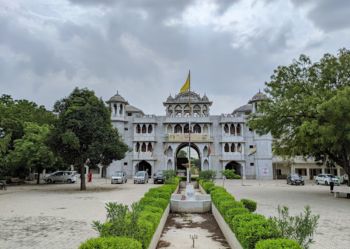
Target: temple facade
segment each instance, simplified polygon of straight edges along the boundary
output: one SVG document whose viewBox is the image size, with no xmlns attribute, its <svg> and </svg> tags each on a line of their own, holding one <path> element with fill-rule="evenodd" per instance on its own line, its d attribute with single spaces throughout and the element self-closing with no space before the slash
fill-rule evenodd
<svg viewBox="0 0 350 249">
<path fill-rule="evenodd" d="M 259 102 L 265 100 L 266 96 L 259 92 L 246 104 L 228 114 L 216 115 L 211 115 L 210 110 L 212 103 L 206 95 L 201 96 L 193 91 L 176 94 L 174 98 L 170 95 L 163 104 L 165 108 L 165 116 L 148 115 L 138 108 L 131 105 L 118 93 L 110 98 L 107 102 L 111 110 L 112 125 L 117 128 L 124 141 L 130 148 L 124 159 L 114 162 L 106 168 L 107 177 L 111 176 L 115 171 L 124 170 L 130 177 L 140 170 L 147 170 L 150 175 L 159 170 L 174 169 L 180 174 L 184 174 L 188 161 L 180 151 L 189 151 L 196 167 L 200 170 L 215 170 L 219 178 L 223 169 L 234 169 L 236 173 L 247 179 L 273 179 L 272 164 L 272 137 L 268 135 L 261 136 L 257 134 L 247 126 L 247 117 L 258 110 Z"/>
</svg>

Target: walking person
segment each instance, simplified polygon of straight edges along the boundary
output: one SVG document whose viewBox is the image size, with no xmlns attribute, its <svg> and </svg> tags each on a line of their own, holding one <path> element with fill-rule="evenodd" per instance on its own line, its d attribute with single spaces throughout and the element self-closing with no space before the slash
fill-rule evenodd
<svg viewBox="0 0 350 249">
<path fill-rule="evenodd" d="M 334 185 L 334 181 L 332 177 L 330 177 L 330 184 L 329 182 L 330 186 L 330 193 L 333 193 Z"/>
</svg>

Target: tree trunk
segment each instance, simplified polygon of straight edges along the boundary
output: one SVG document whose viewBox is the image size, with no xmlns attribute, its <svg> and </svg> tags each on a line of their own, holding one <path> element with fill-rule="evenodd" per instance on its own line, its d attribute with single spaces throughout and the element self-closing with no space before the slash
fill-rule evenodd
<svg viewBox="0 0 350 249">
<path fill-rule="evenodd" d="M 85 174 L 85 169 L 84 165 L 81 165 L 80 168 L 80 176 L 81 182 L 80 189 L 81 191 L 86 190 Z"/>
<path fill-rule="evenodd" d="M 37 184 L 40 184 L 40 171 L 38 171 L 37 178 Z"/>
</svg>

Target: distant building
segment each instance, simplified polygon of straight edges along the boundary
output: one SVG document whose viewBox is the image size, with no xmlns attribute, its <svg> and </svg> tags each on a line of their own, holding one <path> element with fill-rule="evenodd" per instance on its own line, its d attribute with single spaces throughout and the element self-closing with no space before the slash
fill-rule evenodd
<svg viewBox="0 0 350 249">
<path fill-rule="evenodd" d="M 251 179 L 272 179 L 274 175 L 272 165 L 272 138 L 269 134 L 262 136 L 258 135 L 247 126 L 247 118 L 250 113 L 258 112 L 259 102 L 265 100 L 266 96 L 262 93 L 257 93 L 247 104 L 240 107 L 229 114 L 211 115 L 210 110 L 212 103 L 206 95 L 202 96 L 194 92 L 178 93 L 175 97 L 169 96 L 163 104 L 165 108 L 165 116 L 147 115 L 141 110 L 131 105 L 118 93 L 107 101 L 111 110 L 112 125 L 117 128 L 124 141 L 131 148 L 124 159 L 112 163 L 107 169 L 107 176 L 118 170 L 124 170 L 130 176 L 139 170 L 146 170 L 151 174 L 159 170 L 173 169 L 180 173 L 184 173 L 187 159 L 178 156 L 181 150 L 189 146 L 189 136 L 191 136 L 191 148 L 196 152 L 198 159 L 196 165 L 202 170 L 216 170 L 219 178 L 223 169 L 233 169 L 244 178 Z"/>
</svg>

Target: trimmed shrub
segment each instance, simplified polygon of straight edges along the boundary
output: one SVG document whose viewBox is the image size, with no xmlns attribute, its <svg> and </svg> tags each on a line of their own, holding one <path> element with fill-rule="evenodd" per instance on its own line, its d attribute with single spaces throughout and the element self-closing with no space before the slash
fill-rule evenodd
<svg viewBox="0 0 350 249">
<path fill-rule="evenodd" d="M 302 249 L 302 248 L 296 241 L 288 239 L 269 239 L 267 240 L 262 240 L 257 243 L 255 247 L 255 249 Z"/>
<path fill-rule="evenodd" d="M 162 216 L 162 213 L 155 213 L 145 210 L 141 212 L 140 211 L 139 218 L 141 220 L 146 220 L 152 223 L 153 224 L 153 228 L 155 231 L 157 227 Z"/>
<path fill-rule="evenodd" d="M 142 249 L 142 244 L 138 241 L 134 239 L 130 238 L 122 237 L 99 237 L 101 238 L 96 238 L 90 239 L 83 243 L 79 246 L 79 249 Z"/>
<path fill-rule="evenodd" d="M 208 193 L 210 193 L 212 188 L 216 185 L 212 182 L 210 181 L 203 181 L 205 182 L 201 182 L 203 183 L 201 184 L 204 190 Z"/>
<path fill-rule="evenodd" d="M 252 214 L 244 214 L 242 215 L 237 215 L 233 220 L 235 233 L 243 248 L 246 249 L 254 249 L 255 245 L 258 241 L 268 239 L 275 238 L 279 238 L 279 232 L 275 224 L 271 219 L 267 219 L 263 216 L 258 218 Z M 237 218 L 241 218 L 237 225 Z"/>
<path fill-rule="evenodd" d="M 256 211 L 257 206 L 257 202 L 254 201 L 249 199 L 241 199 L 242 204 L 243 202 L 244 207 L 248 209 L 251 213 L 252 212 Z"/>
<path fill-rule="evenodd" d="M 214 180 L 214 179 L 216 175 L 216 171 L 212 170 L 202 170 L 199 174 L 199 178 L 205 180 Z"/>
<path fill-rule="evenodd" d="M 169 202 L 169 200 L 164 199 L 160 198 L 144 197 L 139 202 L 141 206 L 151 206 L 160 207 L 164 210 L 165 210 Z"/>
<path fill-rule="evenodd" d="M 232 169 L 227 169 L 223 171 L 222 170 L 222 174 L 227 178 L 225 179 L 240 179 L 240 176 L 234 173 L 236 172 Z"/>
<path fill-rule="evenodd" d="M 155 231 L 154 226 L 151 222 L 143 218 L 140 218 L 137 223 L 137 230 L 136 234 L 133 235 L 135 239 L 136 239 L 142 243 L 142 247 L 145 249 L 148 248 L 149 244 L 150 243 L 152 238 Z"/>
<path fill-rule="evenodd" d="M 143 211 L 148 211 L 150 212 L 163 214 L 163 209 L 159 207 L 151 206 L 144 206 L 143 209 Z"/>
<path fill-rule="evenodd" d="M 235 231 L 236 233 L 236 229 L 240 227 L 242 223 L 243 224 L 249 222 L 253 220 L 266 220 L 266 219 L 263 215 L 257 214 L 248 213 L 246 214 L 236 215 L 232 220 L 230 225 L 234 233 Z"/>
<path fill-rule="evenodd" d="M 249 210 L 245 208 L 239 207 L 234 207 L 236 208 L 231 208 L 227 210 L 224 216 L 224 220 L 225 218 L 226 223 L 230 224 L 233 218 L 237 215 L 245 214 L 249 213 Z"/>
<path fill-rule="evenodd" d="M 237 201 L 228 199 L 229 200 L 225 200 L 218 203 L 217 207 L 222 215 L 223 216 L 225 216 L 226 212 L 230 209 L 235 208 L 242 208 L 244 207 L 242 203 Z"/>
</svg>

